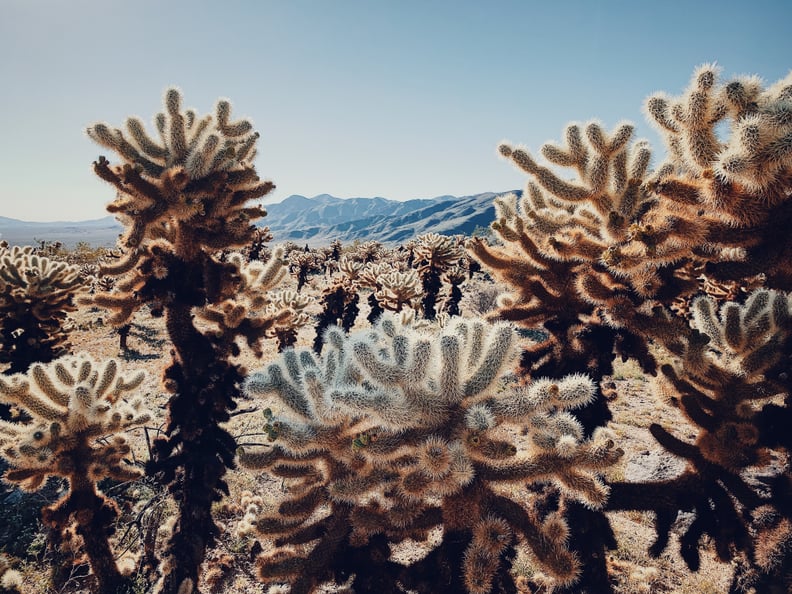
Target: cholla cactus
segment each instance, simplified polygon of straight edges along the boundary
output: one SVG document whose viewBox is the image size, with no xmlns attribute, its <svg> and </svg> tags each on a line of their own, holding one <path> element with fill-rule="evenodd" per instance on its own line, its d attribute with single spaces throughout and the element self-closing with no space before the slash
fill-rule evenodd
<svg viewBox="0 0 792 594">
<path fill-rule="evenodd" d="M 425 319 L 432 320 L 436 317 L 435 306 L 442 284 L 442 274 L 462 258 L 462 251 L 453 238 L 435 233 L 428 233 L 418 237 L 414 249 L 415 267 L 421 279 L 424 295 L 422 306 Z"/>
<path fill-rule="evenodd" d="M 323 308 L 317 318 L 316 331 L 313 348 L 319 354 L 324 346 L 325 330 L 330 326 L 339 324 L 346 330 L 350 330 L 354 325 L 359 312 L 359 297 L 358 286 L 346 274 L 334 280 L 323 292 Z M 354 266 L 346 267 L 354 272 L 358 268 Z"/>
<path fill-rule="evenodd" d="M 418 299 L 423 293 L 420 280 L 416 271 L 411 269 L 400 271 L 388 266 L 387 271 L 380 267 L 377 273 L 379 288 L 373 293 L 376 300 L 383 310 L 399 312 L 405 307 L 416 309 L 418 305 Z"/>
<path fill-rule="evenodd" d="M 463 295 L 460 287 L 467 277 L 465 270 L 460 266 L 456 266 L 445 273 L 443 278 L 450 286 L 449 293 L 443 304 L 443 311 L 451 316 L 456 316 L 460 315 L 460 310 L 459 305 Z"/>
<path fill-rule="evenodd" d="M 633 128 L 630 124 L 621 124 L 609 136 L 598 122 L 590 122 L 585 127 L 585 141 L 578 124 L 570 124 L 566 130 L 566 147 L 546 143 L 541 152 L 552 164 L 575 168 L 580 183 L 565 182 L 548 168 L 537 164 L 527 151 L 505 144 L 500 146 L 500 152 L 533 177 L 522 196 L 508 195 L 496 199 L 496 221 L 492 227 L 509 246 L 535 267 L 553 273 L 582 263 L 601 269 L 606 275 L 571 271 L 577 295 L 598 303 L 603 284 L 606 292 L 622 292 L 627 288 L 644 298 L 649 297 L 665 302 L 683 292 L 692 293 L 696 287 L 687 277 L 674 275 L 690 256 L 691 247 L 703 241 L 705 230 L 689 208 L 672 211 L 657 208 L 646 184 L 650 153 L 647 143 L 640 140 L 630 144 Z M 473 243 L 474 254 L 481 260 L 486 255 L 480 239 Z"/>
<path fill-rule="evenodd" d="M 518 349 L 516 334 L 511 326 L 456 318 L 436 334 L 423 333 L 388 313 L 373 328 L 346 335 L 338 328 L 330 328 L 326 334 L 327 349 L 321 358 L 306 350 L 284 352 L 280 359 L 247 378 L 246 389 L 251 396 L 273 399 L 265 414 L 265 430 L 274 444 L 269 450 L 240 450 L 240 463 L 291 481 L 287 497 L 274 513 L 259 513 L 248 521 L 260 535 L 274 538 L 277 549 L 259 560 L 260 577 L 270 583 L 290 583 L 293 593 L 308 592 L 319 583 L 355 573 L 353 587 L 361 591 L 390 590 L 398 579 L 404 588 L 426 591 L 451 590 L 482 594 L 491 590 L 494 579 L 512 582 L 508 570 L 510 553 L 518 541 L 526 542 L 544 567 L 562 584 L 575 582 L 580 563 L 564 546 L 568 528 L 558 510 L 541 512 L 509 498 L 502 485 L 552 481 L 569 497 L 593 507 L 603 506 L 608 492 L 597 474 L 622 455 L 602 434 L 588 441 L 571 411 L 595 397 L 595 385 L 585 375 L 572 375 L 558 382 L 544 379 L 525 387 L 503 387 Z M 431 528 L 443 525 L 444 539 L 425 560 L 407 568 L 388 561 L 389 546 L 409 538 L 425 540 Z M 503 429 L 528 426 L 528 441 L 519 447 Z M 316 545 L 307 551 L 299 546 L 318 539 Z"/>
<path fill-rule="evenodd" d="M 689 332 L 681 360 L 676 367 L 667 365 L 662 368 L 666 381 L 664 392 L 671 395 L 699 432 L 694 443 L 687 443 L 656 423 L 649 429 L 664 448 L 689 462 L 686 471 L 677 478 L 649 486 L 641 497 L 633 485 L 614 486 L 614 499 L 608 505 L 614 509 L 641 507 L 638 502 L 657 513 L 658 539 L 650 551 L 657 556 L 667 545 L 669 528 L 680 509 L 692 509 L 697 517 L 680 539 L 682 556 L 693 570 L 699 566 L 698 540 L 706 533 L 712 538 L 721 559 L 730 561 L 736 548 L 747 554 L 750 565 L 764 566 L 756 556 L 774 536 L 778 525 L 792 521 L 788 508 L 791 485 L 787 471 L 774 466 L 771 448 L 788 451 L 792 445 L 786 426 L 791 419 L 787 408 L 778 406 L 778 398 L 789 399 L 790 387 L 787 358 L 792 334 L 792 302 L 787 294 L 766 290 L 752 292 L 744 304 L 726 302 L 719 309 L 713 297 L 700 297 L 693 302 L 693 326 L 697 332 Z M 759 467 L 773 476 L 769 490 L 757 489 L 740 475 L 748 467 Z M 779 518 L 769 529 L 751 525 L 746 519 L 759 506 L 765 506 L 764 518 L 771 509 Z M 792 559 L 788 553 L 779 553 L 778 560 L 788 564 Z M 759 573 L 772 573 L 776 568 L 764 567 Z"/>
<path fill-rule="evenodd" d="M 707 267 L 708 274 L 719 280 L 738 280 L 761 273 L 766 274 L 768 287 L 784 290 L 792 290 L 792 278 L 787 237 L 788 196 L 792 187 L 792 122 L 788 116 L 792 105 L 792 74 L 766 88 L 758 77 L 742 77 L 721 83 L 718 68 L 707 63 L 695 71 L 689 88 L 679 98 L 657 93 L 646 102 L 647 113 L 665 136 L 670 160 L 658 170 L 655 190 L 675 207 L 688 208 L 692 205 L 703 217 L 713 219 L 707 227 L 707 252 L 716 254 Z"/>
<path fill-rule="evenodd" d="M 381 280 L 384 275 L 394 270 L 391 264 L 387 262 L 373 262 L 365 265 L 359 273 L 358 285 L 363 288 L 372 289 L 367 300 L 370 307 L 369 314 L 366 319 L 373 325 L 382 314 L 384 309 L 377 298 L 377 292 L 382 290 L 382 285 Z"/>
<path fill-rule="evenodd" d="M 0 554 L 0 591 L 4 594 L 21 594 L 22 588 L 22 576 L 17 570 L 13 569 L 8 559 L 5 555 Z"/>
<path fill-rule="evenodd" d="M 291 270 L 297 277 L 297 292 L 299 293 L 307 280 L 309 274 L 318 271 L 322 269 L 323 259 L 321 255 L 317 253 L 309 251 L 294 251 L 289 254 L 289 266 Z"/>
<path fill-rule="evenodd" d="M 701 429 L 697 442 L 686 444 L 656 425 L 651 431 L 664 447 L 688 460 L 688 471 L 673 482 L 614 486 L 610 507 L 657 511 L 659 537 L 651 552 L 664 550 L 670 526 L 679 510 L 695 511 L 696 519 L 683 538 L 683 553 L 691 567 L 698 565 L 699 536 L 709 533 L 723 559 L 740 549 L 759 566 L 758 550 L 768 550 L 767 532 L 741 519 L 769 501 L 742 483 L 739 474 L 746 464 L 764 465 L 769 447 L 788 449 L 788 440 L 775 428 L 790 422 L 787 371 L 780 371 L 790 352 L 785 330 L 772 340 L 769 318 L 786 319 L 785 298 L 770 298 L 781 313 L 764 314 L 758 304 L 767 297 L 751 297 L 744 306 L 727 302 L 719 319 L 714 300 L 700 297 L 690 308 L 690 297 L 702 291 L 744 298 L 747 291 L 762 285 L 785 292 L 792 289 L 789 234 L 789 113 L 792 108 L 792 79 L 788 77 L 766 89 L 754 76 L 720 84 L 715 67 L 706 65 L 696 70 L 690 87 L 679 99 L 657 94 L 647 101 L 647 111 L 666 136 L 670 161 L 649 173 L 649 148 L 643 141 L 631 142 L 632 126 L 623 123 L 608 135 L 598 123 L 568 126 L 564 146 L 544 145 L 542 154 L 551 164 L 576 170 L 573 181 L 538 163 L 525 149 L 504 144 L 499 151 L 532 177 L 522 195 L 496 198 L 497 221 L 492 226 L 505 245 L 492 248 L 479 239 L 471 240 L 470 251 L 512 291 L 501 298 L 499 316 L 529 327 L 541 325 L 549 337 L 525 350 L 521 367 L 529 377 L 587 371 L 598 383 L 611 372 L 613 354 L 635 357 L 646 372 L 656 373 L 656 362 L 648 347 L 651 342 L 684 361 L 678 369 L 662 368 L 677 393 L 674 399 Z M 569 514 L 570 544 L 587 562 L 579 585 L 592 591 L 610 591 L 603 549 L 616 544 L 604 515 L 576 519 Z M 770 505 L 783 520 L 789 517 L 789 464 L 774 480 Z M 589 431 L 610 417 L 603 397 L 577 413 Z M 691 310 L 701 328 L 692 329 L 683 317 Z M 761 402 L 762 394 L 776 398 L 774 403 Z"/>
<path fill-rule="evenodd" d="M 337 271 L 341 273 L 347 279 L 354 282 L 359 280 L 371 264 L 364 265 L 360 262 L 352 259 L 346 256 L 341 256 L 337 263 Z"/>
<path fill-rule="evenodd" d="M 350 255 L 354 259 L 364 264 L 375 262 L 380 260 L 383 254 L 383 247 L 378 241 L 366 241 L 354 247 Z"/>
<path fill-rule="evenodd" d="M 89 137 L 118 153 L 123 163 L 111 166 L 103 156 L 93 165 L 96 174 L 116 187 L 119 195 L 108 207 L 128 227 L 121 240 L 126 250 L 118 262 L 102 268 L 103 273 L 122 275 L 113 292 L 96 296 L 93 303 L 113 310 L 112 322 L 123 326 L 143 304 L 166 316 L 168 333 L 174 347 L 172 364 L 165 372 L 165 386 L 171 393 L 165 435 L 154 442 L 154 459 L 148 469 L 167 483 L 179 507 L 178 517 L 166 551 L 168 558 L 159 592 L 170 594 L 188 594 L 195 589 L 206 548 L 218 533 L 210 508 L 228 490 L 222 476 L 234 464 L 235 440 L 220 424 L 229 419 L 245 371 L 229 359 L 239 351 L 233 336 L 242 336 L 256 349 L 258 331 L 265 332 L 286 313 L 249 317 L 251 303 L 258 299 L 259 282 L 250 276 L 265 274 L 269 289 L 281 263 L 276 256 L 262 268 L 244 266 L 244 258 L 227 256 L 227 252 L 250 245 L 257 233 L 254 221 L 267 213 L 259 206 L 249 206 L 249 201 L 262 197 L 275 186 L 261 180 L 252 164 L 258 135 L 248 120 L 230 121 L 230 102 L 218 100 L 215 115 L 199 116 L 192 110 L 182 111 L 180 91 L 170 88 L 165 95 L 165 110 L 155 118 L 159 140 L 149 137 L 138 118 L 127 119 L 126 132 L 101 123 L 88 128 Z M 212 322 L 196 326 L 196 316 Z"/>
<path fill-rule="evenodd" d="M 677 237 L 691 232 L 686 220 L 669 216 L 655 222 L 651 232 L 643 216 L 653 203 L 644 184 L 650 153 L 644 141 L 631 144 L 632 126 L 623 123 L 608 135 L 596 121 L 585 126 L 585 141 L 579 124 L 567 126 L 565 147 L 547 143 L 541 151 L 553 164 L 573 167 L 579 179 L 578 184 L 563 180 L 547 167 L 541 166 L 524 150 L 503 144 L 500 151 L 533 177 L 521 197 L 511 194 L 495 198 L 496 220 L 491 227 L 505 243 L 502 247 L 489 246 L 479 238 L 473 238 L 468 245 L 474 256 L 511 290 L 501 296 L 498 316 L 529 328 L 543 327 L 548 338 L 529 347 L 523 354 L 522 369 L 532 377 L 547 375 L 553 377 L 576 372 L 591 373 L 597 382 L 612 372 L 614 349 L 625 357 L 634 356 L 649 373 L 657 367 L 644 339 L 636 335 L 636 325 L 623 324 L 616 315 L 623 310 L 633 311 L 647 300 L 668 300 L 694 292 L 698 281 L 678 271 L 685 269 Z M 585 414 L 588 431 L 608 420 L 610 414 L 599 398 Z"/>
<path fill-rule="evenodd" d="M 330 245 L 325 249 L 325 262 L 334 261 L 338 262 L 342 256 L 342 252 L 343 246 L 341 241 L 336 239 L 332 241 Z"/>
<path fill-rule="evenodd" d="M 264 262 L 268 260 L 270 256 L 270 250 L 267 244 L 272 241 L 273 236 L 268 227 L 255 227 L 251 241 L 243 251 L 248 262 L 257 260 Z"/>
<path fill-rule="evenodd" d="M 180 250 L 191 251 L 208 248 L 214 251 L 234 245 L 241 247 L 247 244 L 251 234 L 250 221 L 265 215 L 260 207 L 246 207 L 248 201 L 263 196 L 274 187 L 271 182 L 261 182 L 250 164 L 255 156 L 255 144 L 259 135 L 248 120 L 229 121 L 231 106 L 227 100 L 217 101 L 215 116 L 198 117 L 194 110 L 181 111 L 182 96 L 178 89 L 170 88 L 165 95 L 165 111 L 155 117 L 160 144 L 150 137 L 139 119 L 132 117 L 126 121 L 127 133 L 100 122 L 89 127 L 86 132 L 94 141 L 118 153 L 127 165 L 113 167 L 102 157 L 94 165 L 97 175 L 116 186 L 121 193 L 109 209 L 131 225 L 121 242 L 133 250 L 116 268 L 131 268 L 143 255 L 139 250 L 145 239 L 169 238 L 179 244 Z"/>
<path fill-rule="evenodd" d="M 64 327 L 64 321 L 69 312 L 76 310 L 74 299 L 85 286 L 79 267 L 56 261 L 35 253 L 35 248 L 14 246 L 9 248 L 0 246 L 0 355 L 0 363 L 10 363 L 8 373 L 25 372 L 33 362 L 48 362 L 68 351 L 68 334 Z"/>
<path fill-rule="evenodd" d="M 237 338 L 243 338 L 256 356 L 260 358 L 263 354 L 262 340 L 269 336 L 275 336 L 278 330 L 287 328 L 294 324 L 298 327 L 305 323 L 301 310 L 307 305 L 307 301 L 297 298 L 284 300 L 283 294 L 274 290 L 287 274 L 284 261 L 282 248 L 277 247 L 266 264 L 259 261 L 246 262 L 240 253 L 232 253 L 226 261 L 238 271 L 237 292 L 220 301 L 195 310 L 197 317 L 211 324 L 213 328 L 212 334 L 216 342 L 234 355 L 240 354 L 235 342 Z"/>
<path fill-rule="evenodd" d="M 33 420 L 21 425 L 0 420 L 0 455 L 11 465 L 2 478 L 29 491 L 40 489 L 48 475 L 66 478 L 70 488 L 62 499 L 43 510 L 43 520 L 62 534 L 74 529 L 84 542 L 85 550 L 98 583 L 98 591 L 107 594 L 116 593 L 123 582 L 108 541 L 108 535 L 117 513 L 115 505 L 96 490 L 96 483 L 105 477 L 126 482 L 139 477 L 142 473 L 126 461 L 130 448 L 121 434 L 125 430 L 143 425 L 151 416 L 143 408 L 141 398 L 127 400 L 128 395 L 134 394 L 144 379 L 142 371 L 126 377 L 120 373 L 118 362 L 112 359 L 100 364 L 83 354 L 77 356 L 63 357 L 48 364 L 34 364 L 26 375 L 18 374 L 0 380 L 0 401 L 21 406 Z"/>
<path fill-rule="evenodd" d="M 280 316 L 280 312 L 288 311 L 289 315 L 282 320 L 275 322 L 270 333 L 277 339 L 279 352 L 295 344 L 298 330 L 306 325 L 313 319 L 304 309 L 312 302 L 311 298 L 290 290 L 272 292 L 269 298 L 270 300 L 265 311 L 272 315 Z"/>
</svg>

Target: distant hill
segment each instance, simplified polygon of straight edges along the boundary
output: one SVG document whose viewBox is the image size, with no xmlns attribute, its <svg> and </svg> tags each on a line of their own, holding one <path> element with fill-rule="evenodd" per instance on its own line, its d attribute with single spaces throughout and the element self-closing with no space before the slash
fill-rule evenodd
<svg viewBox="0 0 792 594">
<path fill-rule="evenodd" d="M 381 198 L 363 198 L 341 199 L 326 195 L 318 196 L 311 199 L 300 196 L 291 196 L 279 203 L 264 206 L 269 214 L 258 222 L 262 226 L 268 226 L 273 233 L 275 242 L 291 241 L 312 246 L 327 245 L 335 239 L 344 242 L 374 240 L 387 244 L 401 243 L 424 233 L 435 232 L 447 235 L 460 234 L 469 234 L 478 226 L 487 227 L 494 219 L 493 199 L 498 193 L 484 193 L 476 195 L 461 197 L 444 196 L 438 198 L 400 202 Z"/>
<path fill-rule="evenodd" d="M 271 228 L 275 243 L 291 241 L 312 246 L 326 245 L 335 239 L 345 242 L 375 240 L 385 244 L 401 243 L 424 233 L 435 232 L 448 235 L 469 234 L 478 226 L 485 227 L 494 220 L 493 198 L 500 194 L 484 193 L 465 197 L 442 196 L 430 199 L 411 200 L 402 202 L 379 197 L 341 199 L 325 194 L 310 198 L 293 194 L 279 203 L 265 205 L 268 215 L 257 223 Z M 12 245 L 33 245 L 38 240 L 57 241 L 72 249 L 78 242 L 85 242 L 95 247 L 113 247 L 123 228 L 111 215 L 100 219 L 75 222 L 26 222 L 0 216 L 0 238 Z"/>
<path fill-rule="evenodd" d="M 116 245 L 117 238 L 123 230 L 122 226 L 112 215 L 103 218 L 94 220 L 71 222 L 28 222 L 4 217 L 0 217 L 0 239 L 7 241 L 10 245 L 35 245 L 38 240 L 53 242 L 60 242 L 68 248 L 73 248 L 78 242 L 85 242 L 95 247 L 112 247 Z"/>
</svg>

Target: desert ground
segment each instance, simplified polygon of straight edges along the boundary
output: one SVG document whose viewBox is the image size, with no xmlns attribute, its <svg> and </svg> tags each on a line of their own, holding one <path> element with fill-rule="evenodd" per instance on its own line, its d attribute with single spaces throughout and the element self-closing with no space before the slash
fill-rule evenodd
<svg viewBox="0 0 792 594">
<path fill-rule="evenodd" d="M 119 332 L 107 322 L 108 311 L 84 304 L 68 318 L 72 352 L 88 351 L 95 359 L 118 358 L 124 370 L 146 370 L 147 377 L 141 389 L 154 416 L 145 431 L 134 431 L 127 437 L 133 445 L 133 459 L 142 466 L 148 456 L 148 443 L 164 425 L 166 397 L 159 380 L 170 359 L 169 346 L 163 319 L 151 316 L 147 309 L 136 314 L 124 349 L 120 348 Z M 633 361 L 619 362 L 611 380 L 616 396 L 610 405 L 615 417 L 609 427 L 626 454 L 609 473 L 609 480 L 641 480 L 667 478 L 681 472 L 685 463 L 663 451 L 646 429 L 654 421 L 673 428 L 680 437 L 694 438 L 696 430 L 691 426 L 685 436 L 686 419 L 672 407 L 659 405 L 652 379 L 644 375 Z M 610 515 L 620 545 L 609 554 L 615 590 L 621 594 L 673 592 L 684 594 L 712 594 L 727 591 L 732 567 L 717 561 L 711 551 L 705 551 L 700 571 L 691 574 L 679 556 L 673 534 L 671 544 L 659 558 L 650 558 L 646 552 L 654 537 L 651 513 L 623 513 Z M 238 529 L 249 505 L 260 508 L 275 507 L 286 486 L 268 476 L 237 468 L 229 476 L 231 496 L 213 510 L 223 533 L 218 543 L 210 550 L 204 568 L 202 591 L 237 594 L 269 591 L 256 580 L 255 555 L 270 545 Z M 131 560 L 163 545 L 174 509 L 163 488 L 147 477 L 127 484 L 104 485 L 122 510 L 115 536 L 115 551 Z M 6 494 L 5 513 L 18 535 L 13 559 L 24 579 L 24 592 L 69 594 L 87 591 L 91 578 L 79 567 L 54 591 L 50 584 L 51 554 L 44 549 L 45 532 L 28 510 L 25 514 L 9 512 L 12 501 L 32 509 L 59 496 L 57 486 L 21 500 Z M 249 398 L 241 399 L 229 426 L 240 444 L 267 444 L 261 433 L 261 411 L 270 404 Z M 318 314 L 325 278 L 320 274 L 311 276 L 302 291 L 313 298 L 307 313 Z M 277 355 L 276 343 L 270 340 L 260 361 L 249 350 L 243 349 L 238 361 L 253 371 Z M 537 570 L 527 549 L 521 551 L 512 569 L 516 576 L 534 577 Z M 416 543 L 398 550 L 400 560 L 416 559 L 428 551 L 426 544 Z M 480 273 L 463 286 L 463 292 L 480 291 L 492 282 Z M 300 329 L 296 347 L 312 345 L 316 329 L 309 325 Z M 367 326 L 368 307 L 363 294 L 356 328 Z M 462 301 L 462 315 L 475 315 L 474 298 Z M 344 591 L 343 585 L 327 585 L 327 592 Z M 681 513 L 676 526 L 683 526 L 688 519 Z M 296 287 L 296 280 L 291 276 L 285 285 Z M 551 590 L 531 590 L 526 586 L 525 593 Z"/>
</svg>

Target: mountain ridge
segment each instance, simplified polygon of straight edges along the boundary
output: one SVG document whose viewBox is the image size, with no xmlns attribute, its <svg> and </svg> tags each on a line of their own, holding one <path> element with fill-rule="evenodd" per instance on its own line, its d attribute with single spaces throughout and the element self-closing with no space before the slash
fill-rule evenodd
<svg viewBox="0 0 792 594">
<path fill-rule="evenodd" d="M 268 215 L 256 222 L 259 227 L 269 227 L 274 237 L 273 243 L 292 241 L 313 246 L 327 245 L 337 238 L 342 242 L 374 240 L 386 244 L 400 243 L 422 234 L 432 232 L 448 235 L 469 234 L 477 227 L 486 227 L 494 218 L 493 198 L 510 192 L 487 192 L 462 197 L 440 196 L 435 198 L 398 201 L 381 197 L 363 198 L 338 198 L 325 193 L 311 198 L 292 194 L 280 202 L 263 205 Z M 30 222 L 0 216 L 0 238 L 12 245 L 33 245 L 41 241 L 59 242 L 71 249 L 79 242 L 85 242 L 95 247 L 114 247 L 123 227 L 113 216 L 81 221 Z"/>
</svg>

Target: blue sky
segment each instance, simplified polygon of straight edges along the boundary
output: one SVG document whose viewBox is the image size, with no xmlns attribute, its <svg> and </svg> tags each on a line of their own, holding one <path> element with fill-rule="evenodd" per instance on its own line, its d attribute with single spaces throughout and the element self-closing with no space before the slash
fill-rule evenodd
<svg viewBox="0 0 792 594">
<path fill-rule="evenodd" d="M 788 0 L 655 1 L 407 0 L 193 0 L 0 0 L 0 216 L 36 221 L 102 218 L 115 190 L 93 176 L 90 165 L 100 153 L 115 158 L 84 135 L 85 126 L 100 120 L 119 126 L 132 114 L 150 124 L 166 88 L 174 84 L 183 90 L 186 104 L 203 113 L 212 110 L 217 97 L 230 98 L 236 115 L 249 117 L 261 133 L 256 169 L 278 187 L 268 201 L 279 201 L 290 195 L 380 196 L 399 200 L 522 188 L 525 177 L 495 153 L 504 138 L 536 150 L 546 141 L 559 139 L 567 122 L 600 119 L 609 129 L 625 118 L 637 124 L 638 135 L 649 139 L 660 159 L 659 139 L 640 112 L 645 97 L 658 90 L 679 95 L 698 64 L 716 61 L 726 77 L 753 73 L 772 83 L 792 70 L 792 3 Z"/>
</svg>

